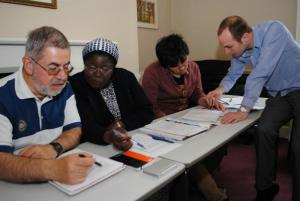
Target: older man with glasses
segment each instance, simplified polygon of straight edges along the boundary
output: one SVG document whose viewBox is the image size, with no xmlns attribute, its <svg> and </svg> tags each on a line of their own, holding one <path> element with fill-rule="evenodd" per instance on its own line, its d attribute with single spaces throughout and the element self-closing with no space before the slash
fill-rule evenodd
<svg viewBox="0 0 300 201">
<path fill-rule="evenodd" d="M 79 144 L 81 133 L 81 124 L 72 89 L 67 82 L 68 74 L 73 68 L 70 64 L 70 49 L 68 41 L 62 33 L 53 27 L 40 27 L 30 32 L 27 40 L 25 54 L 22 60 L 23 66 L 19 71 L 5 78 L 0 81 L 0 170 L 0 180 L 15 182 L 28 182 L 54 180 L 68 184 L 75 184 L 84 181 L 95 160 L 91 155 L 85 154 L 87 157 L 80 157 L 76 154 L 70 155 L 56 160 L 57 157 L 65 151 L 71 149 Z"/>
</svg>

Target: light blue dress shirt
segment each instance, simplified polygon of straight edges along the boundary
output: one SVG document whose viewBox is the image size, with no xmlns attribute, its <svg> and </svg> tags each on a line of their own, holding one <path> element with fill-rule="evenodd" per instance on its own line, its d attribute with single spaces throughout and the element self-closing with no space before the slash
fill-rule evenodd
<svg viewBox="0 0 300 201">
<path fill-rule="evenodd" d="M 283 96 L 292 91 L 296 90 L 300 90 L 300 45 L 295 40 L 287 28 L 279 21 L 267 21 L 256 26 L 253 31 L 254 35 L 254 48 L 250 51 L 246 51 L 238 58 L 232 58 L 228 74 L 223 79 L 220 84 L 224 87 L 225 93 L 229 91 L 235 83 L 238 78 L 243 74 L 245 68 L 249 63 L 253 68 L 246 81 L 242 105 L 247 107 L 252 108 L 256 102 L 264 86 L 271 96 L 276 96 L 278 93 Z"/>
</svg>

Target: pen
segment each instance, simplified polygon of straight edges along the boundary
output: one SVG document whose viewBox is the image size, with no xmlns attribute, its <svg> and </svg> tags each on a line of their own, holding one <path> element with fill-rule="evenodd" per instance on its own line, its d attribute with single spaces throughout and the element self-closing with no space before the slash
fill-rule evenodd
<svg viewBox="0 0 300 201">
<path fill-rule="evenodd" d="M 221 99 L 218 99 L 219 102 L 224 104 L 229 105 L 231 101 L 231 97 L 230 100 L 228 102 Z"/>
<path fill-rule="evenodd" d="M 213 110 L 214 104 L 215 99 L 213 97 L 211 108 L 210 106 L 210 110 Z"/>
<path fill-rule="evenodd" d="M 145 146 L 142 144 L 132 139 L 131 140 L 133 143 L 134 144 L 140 147 L 141 148 L 145 149 Z"/>
<path fill-rule="evenodd" d="M 95 165 L 98 165 L 96 166 L 102 167 L 102 164 L 96 161 L 95 160 Z M 82 158 L 87 157 L 83 154 L 79 154 L 79 157 L 84 157 Z"/>
<path fill-rule="evenodd" d="M 152 139 L 157 140 L 158 140 L 170 143 L 176 143 L 174 141 L 168 138 L 164 137 L 151 134 L 146 134 L 149 135 Z"/>
</svg>

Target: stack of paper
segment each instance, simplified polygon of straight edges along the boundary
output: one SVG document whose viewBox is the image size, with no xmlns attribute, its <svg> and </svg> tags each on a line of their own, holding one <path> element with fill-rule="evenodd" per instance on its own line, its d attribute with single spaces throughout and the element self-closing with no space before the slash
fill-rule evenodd
<svg viewBox="0 0 300 201">
<path fill-rule="evenodd" d="M 124 164 L 113 160 L 108 158 L 103 157 L 98 155 L 92 154 L 98 163 L 99 163 L 103 166 L 100 166 L 94 165 L 88 175 L 85 181 L 79 184 L 71 185 L 65 184 L 55 181 L 50 181 L 50 184 L 54 185 L 56 187 L 69 195 L 73 195 L 78 193 L 94 185 L 99 182 L 104 180 L 119 172 L 125 168 Z M 62 157 L 70 154 L 86 152 L 77 148 L 68 152 L 67 152 L 60 157 Z"/>
<path fill-rule="evenodd" d="M 192 108 L 194 109 L 189 110 L 186 114 L 177 119 L 182 120 L 180 119 L 188 121 L 188 123 L 195 123 L 200 126 L 205 126 L 213 124 L 218 124 L 220 116 L 224 113 L 222 111 L 206 109 Z"/>
</svg>

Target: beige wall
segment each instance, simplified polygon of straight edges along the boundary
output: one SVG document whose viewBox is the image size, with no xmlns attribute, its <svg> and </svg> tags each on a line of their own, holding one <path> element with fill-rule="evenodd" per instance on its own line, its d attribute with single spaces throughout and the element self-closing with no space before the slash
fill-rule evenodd
<svg viewBox="0 0 300 201">
<path fill-rule="evenodd" d="M 171 26 L 173 30 L 182 33 L 186 39 L 190 47 L 191 53 L 191 58 L 195 60 L 203 59 L 224 58 L 223 50 L 219 48 L 216 33 L 218 26 L 222 19 L 229 15 L 239 15 L 245 18 L 251 26 L 255 25 L 256 23 L 264 20 L 273 19 L 282 21 L 290 30 L 295 37 L 296 29 L 297 0 L 256 0 L 246 1 L 228 0 L 224 1 L 214 0 L 172 0 L 171 15 Z"/>
<path fill-rule="evenodd" d="M 171 25 L 170 16 L 171 18 L 170 9 L 170 0 L 157 0 L 158 4 L 158 29 L 156 29 L 138 28 L 138 32 L 139 52 L 139 61 L 140 71 L 142 72 L 147 65 L 148 65 L 156 59 L 155 50 L 155 46 L 157 42 L 158 39 L 170 33 L 171 31 Z"/>
<path fill-rule="evenodd" d="M 297 0 L 297 24 L 296 28 L 297 26 L 296 33 L 296 38 L 299 44 L 300 44 L 300 0 Z"/>
<path fill-rule="evenodd" d="M 216 0 L 158 0 L 159 18 L 159 30 L 138 29 L 139 43 L 139 57 L 140 71 L 143 71 L 145 66 L 149 64 L 155 58 L 154 49 L 157 39 L 172 32 L 176 32 L 182 34 L 189 45 L 190 49 L 190 56 L 193 60 L 208 59 L 228 59 L 224 54 L 222 49 L 219 47 L 216 34 L 217 28 L 222 19 L 229 15 L 242 15 L 252 27 L 257 23 L 264 20 L 274 19 L 281 20 L 290 30 L 295 37 L 296 32 L 297 14 L 297 0 L 256 0 L 248 1 L 228 0 L 224 1 Z M 300 26 L 299 19 L 298 21 L 298 26 Z"/>
<path fill-rule="evenodd" d="M 84 41 L 88 41 L 98 37 L 104 37 L 112 40 L 118 42 L 120 54 L 120 59 L 118 65 L 126 68 L 134 72 L 138 72 L 138 48 L 136 14 L 136 0 L 91 0 L 87 1 L 83 0 L 58 0 L 58 9 L 50 9 L 33 7 L 13 4 L 0 3 L 0 28 L 1 26 L 0 38 L 25 38 L 29 30 L 31 30 L 39 26 L 46 25 L 54 26 L 63 32 L 67 36 L 70 41 L 77 40 Z"/>
</svg>

